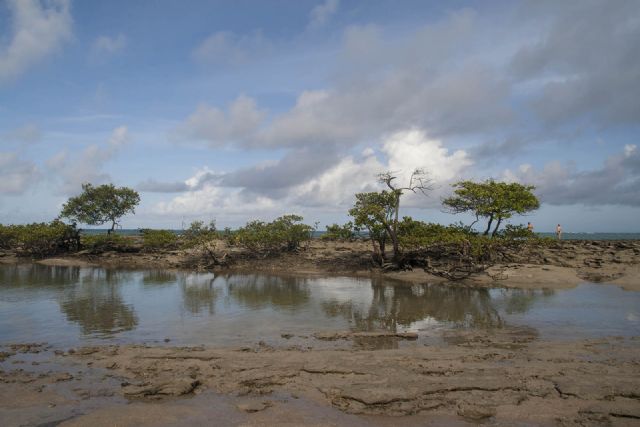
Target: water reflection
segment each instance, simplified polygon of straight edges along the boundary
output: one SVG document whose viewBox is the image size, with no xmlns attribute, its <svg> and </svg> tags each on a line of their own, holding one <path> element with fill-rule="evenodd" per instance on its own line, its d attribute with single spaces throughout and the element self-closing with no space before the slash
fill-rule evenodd
<svg viewBox="0 0 640 427">
<path fill-rule="evenodd" d="M 34 264 L 19 264 L 15 265 L 10 265 L 0 266 L 0 284 L 5 287 L 15 288 L 19 287 L 28 288 L 35 290 L 45 290 L 52 287 L 62 287 L 78 280 L 80 276 L 81 267 L 71 267 L 49 266 Z"/>
<path fill-rule="evenodd" d="M 58 298 L 61 310 L 69 321 L 79 324 L 84 335 L 101 334 L 108 337 L 120 332 L 134 329 L 138 323 L 138 319 L 132 306 L 124 302 L 120 288 L 129 275 L 128 273 L 98 269 L 89 269 L 82 272 L 80 279 L 75 286 L 65 288 Z"/>
<path fill-rule="evenodd" d="M 561 326 L 572 335 L 577 324 L 584 329 L 583 336 L 593 336 L 595 329 L 607 334 L 627 335 L 638 329 L 639 294 L 626 293 L 614 287 L 588 285 L 565 291 L 501 289 L 481 289 L 423 284 L 405 285 L 380 279 L 330 278 L 308 278 L 281 276 L 171 272 L 162 270 L 132 271 L 34 265 L 0 266 L 0 340 L 34 340 L 37 336 L 44 340 L 55 340 L 56 336 L 74 336 L 76 340 L 117 338 L 123 341 L 137 342 L 171 337 L 172 342 L 226 344 L 279 336 L 283 331 L 300 336 L 323 330 L 393 331 L 412 330 L 434 335 L 451 328 L 495 328 L 524 324 L 557 332 Z"/>
<path fill-rule="evenodd" d="M 258 309 L 270 306 L 295 311 L 308 303 L 310 298 L 309 279 L 296 277 L 286 277 L 255 275 L 228 275 L 223 277 L 226 283 L 229 295 L 238 302 L 252 309 Z"/>
<path fill-rule="evenodd" d="M 500 291 L 505 301 L 505 305 L 504 309 L 506 313 L 511 314 L 520 313 L 524 313 L 531 309 L 534 303 L 539 300 L 549 299 L 555 295 L 555 291 L 551 289 L 533 290 L 535 289 L 512 289 Z"/>
<path fill-rule="evenodd" d="M 145 286 L 169 286 L 174 285 L 177 280 L 177 274 L 174 272 L 163 270 L 150 270 L 143 273 L 142 281 Z"/>
<path fill-rule="evenodd" d="M 409 286 L 390 286 L 379 280 L 374 280 L 371 286 L 373 291 L 372 300 L 367 308 L 349 301 L 328 300 L 322 303 L 323 310 L 330 317 L 341 316 L 349 320 L 355 330 L 369 331 L 381 329 L 393 331 L 397 331 L 400 327 L 407 328 L 418 322 L 428 323 L 431 321 L 452 323 L 460 327 L 501 327 L 505 323 L 498 311 L 494 308 L 490 294 L 487 289 L 459 288 L 425 284 Z"/>
<path fill-rule="evenodd" d="M 191 274 L 182 275 L 177 279 L 182 293 L 183 303 L 184 308 L 193 314 L 200 314 L 205 311 L 211 315 L 215 313 L 215 305 L 218 293 L 214 285 L 215 279 L 215 275 L 211 273 L 199 274 L 195 273 Z"/>
</svg>

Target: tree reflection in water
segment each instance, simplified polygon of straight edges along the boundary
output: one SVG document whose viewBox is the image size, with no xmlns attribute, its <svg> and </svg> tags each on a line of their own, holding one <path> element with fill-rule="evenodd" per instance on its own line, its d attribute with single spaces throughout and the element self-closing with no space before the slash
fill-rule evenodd
<svg viewBox="0 0 640 427">
<path fill-rule="evenodd" d="M 152 287 L 157 286 L 167 287 L 175 284 L 177 280 L 178 275 L 174 272 L 165 270 L 158 269 L 156 270 L 149 270 L 145 271 L 142 278 L 142 282 L 145 287 L 150 286 Z"/>
<path fill-rule="evenodd" d="M 62 288 L 78 281 L 81 269 L 78 267 L 54 266 L 48 266 L 36 264 L 22 264 L 18 265 L 7 265 L 0 268 L 0 282 L 3 286 L 12 287 L 30 288 L 44 291 L 51 290 L 52 287 L 57 288 Z"/>
<path fill-rule="evenodd" d="M 555 291 L 552 289 L 544 289 L 540 290 L 532 289 L 504 289 L 500 291 L 505 300 L 505 312 L 509 314 L 524 313 L 530 310 L 535 301 L 543 299 L 547 299 L 555 295 Z"/>
<path fill-rule="evenodd" d="M 120 332 L 131 330 L 139 323 L 132 306 L 125 304 L 120 292 L 121 284 L 130 281 L 131 273 L 122 272 L 99 269 L 82 269 L 82 274 L 74 286 L 66 288 L 59 297 L 60 308 L 69 321 L 80 324 L 83 335 L 97 334 L 107 337 L 112 336 Z"/>
<path fill-rule="evenodd" d="M 456 327 L 473 328 L 502 328 L 505 323 L 498 309 L 498 303 L 491 295 L 490 290 L 465 287 L 434 285 L 424 284 L 408 286 L 390 286 L 380 279 L 372 279 L 373 297 L 367 310 L 349 301 L 330 300 L 322 303 L 323 310 L 330 317 L 343 317 L 350 321 L 353 329 L 363 331 L 384 330 L 397 331 L 399 327 L 409 327 L 416 322 L 432 320 L 451 324 Z M 501 293 L 508 313 L 528 310 L 536 299 L 553 295 L 553 291 L 509 290 Z"/>
<path fill-rule="evenodd" d="M 309 280 L 305 278 L 293 277 L 286 277 L 254 275 L 229 275 L 225 277 L 229 295 L 241 304 L 253 309 L 258 309 L 273 306 L 291 311 L 295 311 L 309 302 L 310 297 L 310 293 L 308 284 Z"/>
<path fill-rule="evenodd" d="M 193 314 L 200 314 L 206 309 L 209 314 L 215 314 L 215 305 L 218 293 L 214 285 L 216 278 L 213 273 L 192 273 L 178 276 L 178 281 L 182 294 L 183 300 L 183 304 L 186 310 Z"/>
</svg>

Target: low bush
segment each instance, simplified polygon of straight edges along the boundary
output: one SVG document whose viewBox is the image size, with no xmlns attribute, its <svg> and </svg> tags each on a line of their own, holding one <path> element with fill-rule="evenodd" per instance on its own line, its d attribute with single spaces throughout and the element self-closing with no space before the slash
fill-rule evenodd
<svg viewBox="0 0 640 427">
<path fill-rule="evenodd" d="M 178 235 L 172 231 L 168 230 L 160 230 L 144 229 L 141 230 L 142 236 L 142 242 L 143 248 L 147 250 L 170 249 L 174 249 L 178 247 L 179 239 Z"/>
<path fill-rule="evenodd" d="M 36 223 L 21 225 L 0 226 L 0 247 L 15 250 L 18 254 L 39 257 L 67 252 L 78 249 L 80 240 L 78 231 L 74 225 L 69 225 L 57 220 L 47 223 Z"/>
<path fill-rule="evenodd" d="M 101 234 L 83 235 L 81 242 L 84 249 L 94 252 L 116 251 L 119 252 L 132 252 L 136 250 L 132 240 L 124 236 L 113 233 L 109 234 Z"/>
<path fill-rule="evenodd" d="M 187 248 L 191 248 L 199 246 L 216 239 L 218 236 L 215 221 L 212 220 L 207 226 L 203 221 L 193 221 L 188 228 L 183 231 L 180 237 L 183 247 Z"/>
<path fill-rule="evenodd" d="M 326 227 L 326 231 L 321 237 L 322 240 L 347 240 L 355 238 L 357 234 L 357 231 L 354 226 L 352 222 L 348 222 L 343 225 L 335 224 L 335 223 Z"/>
<path fill-rule="evenodd" d="M 284 251 L 292 251 L 298 249 L 301 243 L 311 239 L 314 227 L 301 223 L 303 217 L 296 215 L 286 215 L 268 223 L 261 221 L 251 221 L 236 231 L 233 236 L 233 242 L 238 245 L 254 252 L 266 253 Z"/>
</svg>

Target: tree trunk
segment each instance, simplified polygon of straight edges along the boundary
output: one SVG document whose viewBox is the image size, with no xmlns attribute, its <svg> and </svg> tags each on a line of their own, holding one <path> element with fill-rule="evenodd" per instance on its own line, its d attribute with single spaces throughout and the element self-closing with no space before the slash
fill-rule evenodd
<svg viewBox="0 0 640 427">
<path fill-rule="evenodd" d="M 116 223 L 115 219 L 114 221 L 113 219 L 111 228 L 112 229 L 108 230 L 108 235 L 109 235 L 113 232 L 114 232 L 115 227 Z"/>
<path fill-rule="evenodd" d="M 483 234 L 483 235 L 487 236 L 489 232 L 493 221 L 493 215 L 490 215 L 489 218 L 488 224 L 486 229 Z"/>
<path fill-rule="evenodd" d="M 393 261 L 397 261 L 399 257 L 399 244 L 397 236 L 397 234 L 394 229 L 387 224 L 385 224 L 385 227 L 387 231 L 392 242 L 393 254 Z"/>
<path fill-rule="evenodd" d="M 495 228 L 494 229 L 492 233 L 492 237 L 494 237 L 496 234 L 498 230 L 502 220 L 503 219 L 499 217 Z"/>
<path fill-rule="evenodd" d="M 383 260 L 383 262 L 386 258 L 385 248 L 386 244 L 385 238 L 381 238 L 378 243 L 379 243 L 380 249 L 381 260 Z"/>
</svg>

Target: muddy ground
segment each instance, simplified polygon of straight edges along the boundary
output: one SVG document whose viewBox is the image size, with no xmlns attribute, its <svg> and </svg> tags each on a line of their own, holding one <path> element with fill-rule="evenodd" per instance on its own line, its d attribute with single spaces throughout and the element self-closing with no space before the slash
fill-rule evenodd
<svg viewBox="0 0 640 427">
<path fill-rule="evenodd" d="M 3 425 L 119 426 L 140 425 L 228 425 L 466 425 L 480 423 L 489 425 L 640 426 L 640 338 L 613 338 L 567 342 L 538 341 L 534 331 L 523 327 L 484 332 L 452 332 L 445 337 L 446 344 L 435 346 L 414 345 L 394 350 L 308 350 L 300 348 L 273 348 L 263 344 L 242 348 L 111 346 L 55 350 L 43 345 L 4 345 L 0 375 L 0 415 Z M 354 336 L 346 333 L 317 333 L 317 340 L 407 340 L 411 336 Z"/>
</svg>

